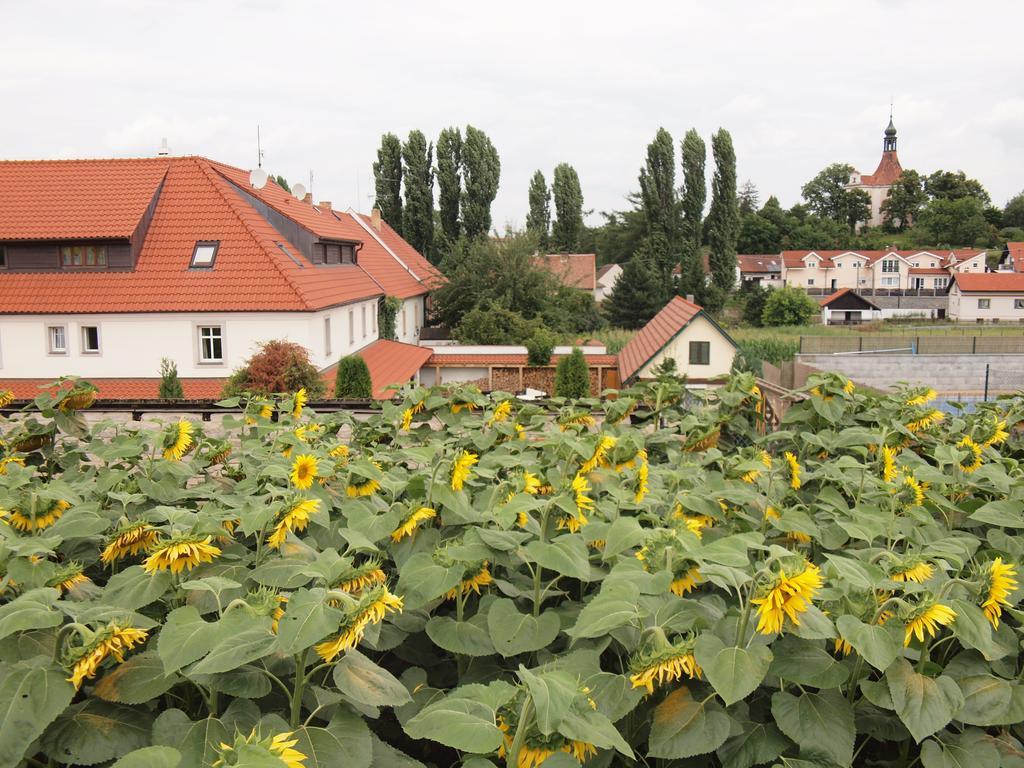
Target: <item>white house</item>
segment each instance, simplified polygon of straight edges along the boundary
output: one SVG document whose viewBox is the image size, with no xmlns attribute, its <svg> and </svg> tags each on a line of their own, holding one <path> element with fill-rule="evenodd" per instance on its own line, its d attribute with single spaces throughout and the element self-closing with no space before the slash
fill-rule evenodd
<svg viewBox="0 0 1024 768">
<path fill-rule="evenodd" d="M 596 287 L 594 293 L 596 301 L 601 302 L 606 299 L 613 289 L 624 271 L 620 264 L 615 263 L 602 266 L 597 270 L 596 281 Z"/>
<path fill-rule="evenodd" d="M 968 322 L 1024 322 L 1024 273 L 1008 272 L 997 272 L 984 274 L 962 273 L 955 274 L 949 290 L 949 302 L 948 311 L 949 317 L 955 321 Z"/>
<path fill-rule="evenodd" d="M 300 201 L 261 174 L 254 174 L 200 157 L 164 157 L 136 159 L 0 162 L 0 388 L 12 389 L 17 397 L 33 397 L 40 384 L 66 374 L 82 375 L 100 386 L 100 397 L 156 397 L 161 358 L 176 362 L 187 397 L 214 397 L 226 378 L 266 340 L 285 339 L 305 346 L 317 368 L 328 370 L 341 356 L 359 351 L 401 380 L 415 376 L 423 355 L 412 350 L 424 320 L 426 294 L 441 277 L 429 263 L 377 217 L 333 210 L 329 202 L 314 205 L 308 195 Z M 396 323 L 400 342 L 379 341 L 378 303 L 387 295 L 403 301 Z M 410 359 L 408 366 L 394 364 L 394 357 Z"/>
</svg>

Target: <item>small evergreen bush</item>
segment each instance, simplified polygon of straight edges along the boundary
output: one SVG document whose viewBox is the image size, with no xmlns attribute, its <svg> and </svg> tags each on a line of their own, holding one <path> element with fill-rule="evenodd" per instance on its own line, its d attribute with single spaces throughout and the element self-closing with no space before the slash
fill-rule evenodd
<svg viewBox="0 0 1024 768">
<path fill-rule="evenodd" d="M 585 358 L 582 352 L 578 347 L 574 347 L 571 354 L 561 359 L 556 367 L 555 386 L 555 396 L 572 399 L 587 397 L 590 393 L 590 384 L 589 369 Z"/>
<path fill-rule="evenodd" d="M 183 386 L 178 375 L 176 364 L 171 360 L 167 358 L 161 359 L 160 372 L 161 378 L 158 395 L 160 399 L 171 400 L 180 400 L 184 398 Z"/>
<path fill-rule="evenodd" d="M 370 399 L 372 395 L 372 383 L 369 370 L 363 358 L 359 355 L 349 355 L 341 359 L 338 365 L 335 383 L 335 397 L 341 399 Z"/>
</svg>

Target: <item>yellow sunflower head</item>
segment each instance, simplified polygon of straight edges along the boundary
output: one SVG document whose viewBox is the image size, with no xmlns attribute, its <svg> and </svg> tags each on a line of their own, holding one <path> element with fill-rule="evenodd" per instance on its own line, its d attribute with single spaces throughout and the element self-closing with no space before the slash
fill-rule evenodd
<svg viewBox="0 0 1024 768">
<path fill-rule="evenodd" d="M 304 454 L 298 456 L 294 459 L 289 477 L 292 484 L 297 488 L 303 490 L 309 489 L 318 475 L 318 465 L 316 457 L 310 454 Z"/>
<path fill-rule="evenodd" d="M 192 448 L 194 444 L 193 432 L 195 426 L 190 422 L 183 419 L 166 427 L 163 432 L 162 453 L 164 459 L 171 461 L 180 461 Z"/>
</svg>

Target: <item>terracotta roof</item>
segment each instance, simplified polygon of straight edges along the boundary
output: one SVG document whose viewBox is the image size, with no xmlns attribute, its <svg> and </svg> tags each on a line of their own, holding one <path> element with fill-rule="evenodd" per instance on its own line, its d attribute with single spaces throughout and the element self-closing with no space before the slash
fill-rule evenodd
<svg viewBox="0 0 1024 768">
<path fill-rule="evenodd" d="M 1006 245 L 1007 253 L 1014 272 L 1017 273 L 1024 273 L 1024 242 L 1008 242 Z"/>
<path fill-rule="evenodd" d="M 819 306 L 825 307 L 833 301 L 848 293 L 852 295 L 872 308 L 879 311 L 879 307 L 850 288 L 843 288 L 824 298 L 819 301 Z"/>
<path fill-rule="evenodd" d="M 780 254 L 766 254 L 762 255 L 742 254 L 736 256 L 740 267 L 741 273 L 772 273 L 781 272 L 782 260 Z"/>
<path fill-rule="evenodd" d="M 1024 295 L 1024 273 L 1010 272 L 993 272 L 989 273 L 955 273 L 952 278 L 962 292 L 1001 293 L 1011 293 Z"/>
<path fill-rule="evenodd" d="M 484 367 L 489 366 L 528 366 L 528 355 L 521 353 L 491 354 L 438 354 L 434 353 L 427 361 L 426 366 Z M 608 354 L 584 354 L 587 364 L 593 367 L 600 366 L 615 366 L 617 362 L 617 356 Z M 552 355 L 548 365 L 556 365 L 559 360 L 567 355 Z"/>
<path fill-rule="evenodd" d="M 172 161 L 167 157 L 138 159 L 31 161 L 0 161 L 0 241 L 111 238 L 129 238 L 154 196 Z"/>
<path fill-rule="evenodd" d="M 404 239 L 385 221 L 381 219 L 381 228 L 379 232 L 374 229 L 377 235 L 381 237 L 387 249 L 411 269 L 419 281 L 429 288 L 435 287 L 445 282 L 443 274 Z M 369 227 L 373 227 L 372 218 L 366 214 L 356 213 L 358 219 Z"/>
<path fill-rule="evenodd" d="M 882 157 L 877 168 L 873 174 L 861 176 L 861 184 L 871 186 L 889 186 L 895 183 L 903 172 L 895 150 L 890 151 L 883 151 Z"/>
<path fill-rule="evenodd" d="M 214 169 L 210 161 L 197 157 L 165 158 L 166 175 L 156 208 L 135 268 L 129 271 L 0 272 L 0 313 L 58 313 L 218 311 L 310 311 L 381 295 L 384 291 L 361 267 L 353 265 L 316 269 Z M 219 240 L 215 266 L 209 270 L 189 270 L 190 260 L 197 240 Z M 88 170 L 94 161 L 83 161 Z"/>
<path fill-rule="evenodd" d="M 355 353 L 362 357 L 370 371 L 374 399 L 390 399 L 394 393 L 386 390 L 389 385 L 404 384 L 412 379 L 432 354 L 432 349 L 390 340 L 379 339 Z M 328 385 L 328 394 L 333 393 L 337 364 L 322 371 L 321 376 Z"/>
<path fill-rule="evenodd" d="M 87 380 L 98 388 L 98 398 L 110 400 L 125 400 L 158 399 L 159 393 L 160 377 L 152 378 L 88 378 Z M 227 380 L 226 378 L 181 378 L 185 400 L 209 400 L 218 399 Z M 53 379 L 37 379 L 0 379 L 0 390 L 9 389 L 14 393 L 16 399 L 34 399 Z"/>
<path fill-rule="evenodd" d="M 534 257 L 535 263 L 553 273 L 566 286 L 593 291 L 596 286 L 596 254 L 590 253 L 588 254 L 552 254 Z"/>
<path fill-rule="evenodd" d="M 954 255 L 958 262 L 972 258 L 984 252 L 984 249 L 943 249 L 929 250 L 925 249 L 903 250 L 890 249 L 870 250 L 831 250 L 805 249 L 803 250 L 786 250 L 781 253 L 781 257 L 788 269 L 801 268 L 805 266 L 802 259 L 811 254 L 817 254 L 822 260 L 821 266 L 831 268 L 835 266 L 835 257 L 848 255 L 860 257 L 866 260 L 869 265 L 873 264 L 884 257 L 893 254 L 905 259 L 910 259 L 914 257 L 931 256 L 936 258 L 946 265 L 951 263 Z"/>
<path fill-rule="evenodd" d="M 676 296 L 630 339 L 617 356 L 620 378 L 624 383 L 655 356 L 665 345 L 688 325 L 691 320 L 703 311 L 700 306 L 688 301 L 680 296 Z"/>
<path fill-rule="evenodd" d="M 915 275 L 949 275 L 947 268 L 933 268 L 911 267 L 908 274 Z"/>
</svg>

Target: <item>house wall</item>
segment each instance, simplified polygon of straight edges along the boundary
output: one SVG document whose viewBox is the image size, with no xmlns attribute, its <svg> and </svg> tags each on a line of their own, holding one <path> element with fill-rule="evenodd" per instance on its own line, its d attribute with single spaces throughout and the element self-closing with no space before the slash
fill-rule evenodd
<svg viewBox="0 0 1024 768">
<path fill-rule="evenodd" d="M 675 358 L 678 373 L 687 375 L 690 379 L 705 379 L 727 374 L 730 372 L 737 349 L 722 332 L 704 316 L 700 315 L 692 320 L 662 351 L 658 353 L 635 374 L 640 379 L 653 378 L 653 370 L 667 357 Z M 706 341 L 710 343 L 710 365 L 689 365 L 689 345 L 690 341 Z"/>
<path fill-rule="evenodd" d="M 957 272 L 985 272 L 987 268 L 987 260 L 985 251 L 958 263 L 951 268 Z"/>
<path fill-rule="evenodd" d="M 600 303 L 605 300 L 611 292 L 623 272 L 622 267 L 616 264 L 601 278 L 599 278 L 594 292 L 595 300 Z"/>
<path fill-rule="evenodd" d="M 317 312 L 267 313 L 171 313 L 32 315 L 0 316 L 0 377 L 21 378 L 53 378 L 71 374 L 86 377 L 153 377 L 159 375 L 160 360 L 166 356 L 175 362 L 182 377 L 226 377 L 256 350 L 259 343 L 277 339 L 292 341 L 307 348 L 313 365 L 321 369 L 377 339 L 377 332 L 369 318 L 375 315 L 375 300 L 369 300 Z M 222 327 L 224 358 L 223 363 L 199 363 L 198 326 L 217 325 Z M 48 353 L 48 328 L 51 324 L 65 326 L 68 352 L 58 355 Z M 99 326 L 100 353 L 83 353 L 83 330 L 85 326 Z M 365 336 L 360 325 L 362 307 L 366 307 L 367 327 Z M 349 331 L 350 309 L 355 324 L 354 333 Z M 327 342 L 327 321 L 330 325 L 330 346 Z"/>
<path fill-rule="evenodd" d="M 413 344 L 418 344 L 420 332 L 424 324 L 425 312 L 425 296 L 421 295 L 405 299 L 396 317 L 396 335 L 398 341 Z"/>
<path fill-rule="evenodd" d="M 1024 322 L 1024 292 L 1017 294 L 975 293 L 963 294 L 959 287 L 955 285 L 950 289 L 949 298 L 949 316 L 954 320 L 970 322 L 981 321 Z M 989 309 L 979 309 L 979 299 L 987 299 L 989 303 Z M 1015 302 L 1022 302 L 1022 307 L 1015 307 Z"/>
</svg>

